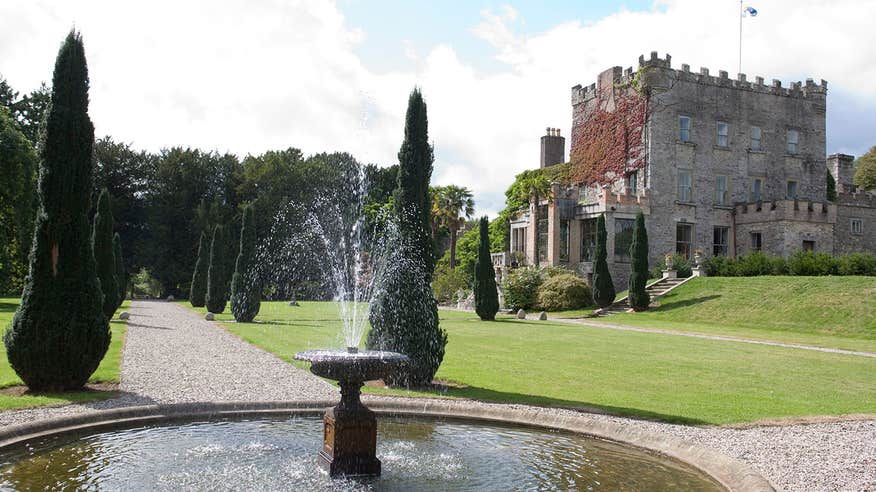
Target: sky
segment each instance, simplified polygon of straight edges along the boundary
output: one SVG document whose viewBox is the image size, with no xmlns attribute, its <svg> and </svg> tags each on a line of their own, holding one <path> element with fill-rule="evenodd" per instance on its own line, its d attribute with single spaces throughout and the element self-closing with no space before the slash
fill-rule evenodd
<svg viewBox="0 0 876 492">
<path fill-rule="evenodd" d="M 307 153 L 348 151 L 360 160 L 384 166 L 397 163 L 408 94 L 415 85 L 421 87 L 428 105 L 430 138 L 435 148 L 434 185 L 456 184 L 473 190 L 479 214 L 494 214 L 504 207 L 504 191 L 519 171 L 538 167 L 540 137 L 550 126 L 569 136 L 571 123 L 570 87 L 592 83 L 599 72 L 613 66 L 635 67 L 640 54 L 671 54 L 675 69 L 687 62 L 695 72 L 700 67 L 737 73 L 740 2 L 733 0 L 584 1 L 372 0 L 149 0 L 0 0 L 0 73 L 17 91 L 26 92 L 49 80 L 57 50 L 71 26 L 82 32 L 91 76 L 90 113 L 98 136 L 106 135 L 149 151 L 179 145 L 244 155 L 296 146 Z M 809 78 L 829 82 L 826 152 L 860 155 L 876 143 L 876 31 L 871 25 L 876 15 L 876 0 L 750 0 L 759 15 L 743 19 L 743 73 L 782 80 L 784 85 Z"/>
</svg>

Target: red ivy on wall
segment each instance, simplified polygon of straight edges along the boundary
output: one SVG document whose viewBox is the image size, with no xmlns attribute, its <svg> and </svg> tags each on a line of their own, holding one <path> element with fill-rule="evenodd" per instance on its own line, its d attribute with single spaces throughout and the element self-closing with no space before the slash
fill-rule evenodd
<svg viewBox="0 0 876 492">
<path fill-rule="evenodd" d="M 574 181 L 583 184 L 607 184 L 645 165 L 645 129 L 648 116 L 648 98 L 630 86 L 620 86 L 598 91 L 594 107 L 589 105 L 584 111 L 589 111 L 573 130 L 571 164 L 571 176 Z"/>
</svg>

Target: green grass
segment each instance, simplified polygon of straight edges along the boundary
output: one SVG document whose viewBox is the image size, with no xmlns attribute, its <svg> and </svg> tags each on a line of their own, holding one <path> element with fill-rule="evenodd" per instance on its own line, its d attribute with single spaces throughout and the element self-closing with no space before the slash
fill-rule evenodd
<svg viewBox="0 0 876 492">
<path fill-rule="evenodd" d="M 876 359 L 787 348 L 656 334 L 603 329 L 558 322 L 520 321 L 502 317 L 496 322 L 481 322 L 472 313 L 440 311 L 441 325 L 450 333 L 447 354 L 436 377 L 462 385 L 439 393 L 445 396 L 562 407 L 596 408 L 614 414 L 688 423 L 723 424 L 782 417 L 876 413 Z M 290 362 L 296 352 L 307 349 L 343 346 L 335 304 L 302 302 L 300 307 L 290 307 L 283 303 L 263 303 L 258 323 L 234 324 L 229 313 L 219 316 L 225 327 L 245 340 L 263 348 Z M 366 391 L 429 396 L 436 392 L 412 392 L 366 388 Z"/>
<path fill-rule="evenodd" d="M 103 399 L 113 396 L 112 392 L 92 391 L 26 395 L 18 396 L 0 394 L 0 410 L 7 410 L 48 405 L 58 405 L 77 402 L 83 402 Z M 118 383 L 119 379 L 123 340 L 125 335 L 125 322 L 115 319 L 111 323 L 112 341 L 105 357 L 89 381 L 93 383 Z M 0 388 L 6 388 L 23 384 L 8 363 L 4 345 L 0 342 Z M 0 324 L 5 332 L 19 303 L 19 298 L 0 298 Z M 128 308 L 130 301 L 125 301 L 120 311 Z"/>
<path fill-rule="evenodd" d="M 876 352 L 876 277 L 773 277 L 765 276 L 743 278 L 710 277 L 692 279 L 659 300 L 660 307 L 646 312 L 618 314 L 599 320 L 607 323 L 774 341 L 805 344 L 827 347 Z"/>
</svg>

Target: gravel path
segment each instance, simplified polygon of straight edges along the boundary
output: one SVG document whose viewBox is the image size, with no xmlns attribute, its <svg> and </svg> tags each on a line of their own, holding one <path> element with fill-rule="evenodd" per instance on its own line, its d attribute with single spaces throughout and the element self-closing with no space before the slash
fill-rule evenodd
<svg viewBox="0 0 876 492">
<path fill-rule="evenodd" d="M 337 398 L 337 390 L 326 382 L 246 343 L 181 306 L 170 303 L 137 301 L 132 304 L 124 351 L 120 388 L 123 395 L 113 399 L 87 404 L 6 412 L 0 412 L 0 425 L 26 422 L 39 419 L 92 412 L 122 406 L 201 401 L 257 401 Z M 712 448 L 751 465 L 776 486 L 789 491 L 876 491 L 876 419 L 776 426 L 758 426 L 742 429 L 722 427 L 694 427 L 637 420 L 598 414 L 587 414 L 594 420 L 606 420 L 678 437 L 700 445 Z M 474 402 L 460 402 L 460 404 L 497 405 Z M 559 414 L 573 410 L 555 409 Z"/>
</svg>

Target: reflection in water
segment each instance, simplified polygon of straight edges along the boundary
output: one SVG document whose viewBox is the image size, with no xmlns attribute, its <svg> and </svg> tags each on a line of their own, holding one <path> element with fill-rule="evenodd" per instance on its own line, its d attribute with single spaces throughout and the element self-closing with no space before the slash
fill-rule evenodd
<svg viewBox="0 0 876 492">
<path fill-rule="evenodd" d="M 721 490 L 717 485 L 690 467 L 615 444 L 568 433 L 491 424 L 476 424 L 454 420 L 435 420 L 383 417 L 379 422 L 378 456 L 383 462 L 383 475 L 377 479 L 332 481 L 315 465 L 323 431 L 320 417 L 299 417 L 283 420 L 266 419 L 185 423 L 107 432 L 78 438 L 74 436 L 45 438 L 0 455 L 0 489 L 31 490 L 52 489 L 247 490 Z"/>
</svg>

